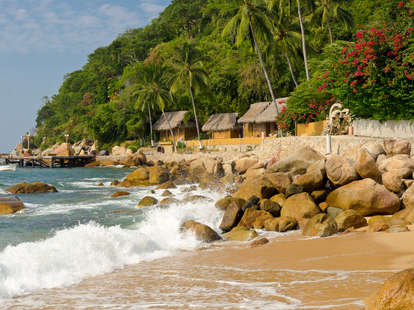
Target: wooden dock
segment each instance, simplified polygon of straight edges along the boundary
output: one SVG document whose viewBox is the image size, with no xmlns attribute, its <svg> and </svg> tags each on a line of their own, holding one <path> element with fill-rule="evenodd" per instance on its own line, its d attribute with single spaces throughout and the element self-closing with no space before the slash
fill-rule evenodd
<svg viewBox="0 0 414 310">
<path fill-rule="evenodd" d="M 95 161 L 95 156 L 92 155 L 88 156 L 38 156 L 22 157 L 18 157 L 7 155 L 0 155 L 0 159 L 4 160 L 6 164 L 17 164 L 19 168 L 29 167 L 52 168 L 68 168 L 83 167 L 87 164 Z"/>
</svg>

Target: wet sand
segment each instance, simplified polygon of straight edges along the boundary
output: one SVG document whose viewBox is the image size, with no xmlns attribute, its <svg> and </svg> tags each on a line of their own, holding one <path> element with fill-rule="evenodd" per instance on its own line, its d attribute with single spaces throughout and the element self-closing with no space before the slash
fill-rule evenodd
<svg viewBox="0 0 414 310">
<path fill-rule="evenodd" d="M 364 309 L 362 300 L 378 288 L 384 280 L 398 270 L 412 267 L 414 262 L 414 232 L 398 233 L 355 233 L 319 239 L 304 239 L 299 232 L 272 237 L 270 243 L 253 249 L 246 243 L 218 243 L 210 247 L 193 252 L 181 252 L 171 257 L 130 266 L 107 275 L 91 278 L 70 287 L 46 290 L 26 296 L 15 298 L 4 305 L 5 309 L 336 309 L 341 310 Z"/>
</svg>

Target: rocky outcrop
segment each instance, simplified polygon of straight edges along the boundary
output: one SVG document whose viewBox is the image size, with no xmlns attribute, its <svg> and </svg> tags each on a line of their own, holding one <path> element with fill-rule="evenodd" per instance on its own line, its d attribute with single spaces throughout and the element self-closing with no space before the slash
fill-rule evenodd
<svg viewBox="0 0 414 310">
<path fill-rule="evenodd" d="M 392 214 L 396 212 L 400 209 L 400 200 L 395 194 L 387 190 L 384 186 L 377 183 L 371 179 L 365 179 L 356 181 L 341 187 L 335 190 L 329 194 L 326 201 L 329 206 L 337 207 L 346 210 L 353 209 L 359 214 L 363 216 L 378 214 Z"/>
<path fill-rule="evenodd" d="M 20 201 L 18 197 L 0 197 L 0 215 L 3 215 L 12 214 L 24 209 L 24 204 Z"/>
<path fill-rule="evenodd" d="M 167 168 L 160 166 L 156 165 L 158 166 L 149 167 L 147 168 L 149 173 L 149 184 L 154 185 L 158 185 L 166 182 L 169 181 L 169 171 Z"/>
<path fill-rule="evenodd" d="M 322 212 L 320 209 L 315 203 L 311 197 L 308 193 L 297 194 L 292 196 L 287 199 L 282 208 L 281 215 L 283 217 L 290 217 L 294 218 L 297 222 L 301 222 L 305 219 L 309 219 L 318 214 Z"/>
<path fill-rule="evenodd" d="M 363 216 L 359 215 L 356 211 L 352 210 L 346 210 L 335 217 L 335 223 L 336 221 L 338 231 L 341 232 L 345 231 L 351 228 L 357 229 L 358 228 L 363 227 L 368 225 L 367 221 Z"/>
<path fill-rule="evenodd" d="M 337 233 L 337 225 L 335 221 L 329 216 L 326 214 L 322 214 L 322 213 L 316 215 L 309 220 L 303 230 L 303 235 L 306 236 L 313 236 L 326 237 L 334 234 Z"/>
<path fill-rule="evenodd" d="M 118 186 L 123 187 L 144 186 L 148 186 L 149 184 L 149 173 L 148 169 L 143 167 L 140 167 L 126 177 L 123 181 L 118 184 Z"/>
<path fill-rule="evenodd" d="M 14 194 L 18 194 L 39 193 L 55 193 L 58 191 L 57 190 L 54 186 L 50 185 L 40 182 L 33 182 L 31 183 L 21 182 L 7 189 L 7 192 Z"/>
<path fill-rule="evenodd" d="M 353 162 L 349 160 L 338 155 L 331 155 L 326 162 L 325 166 L 328 179 L 336 186 L 341 186 L 349 183 L 358 179 L 358 175 L 354 167 Z"/>
<path fill-rule="evenodd" d="M 203 242 L 209 243 L 214 241 L 221 240 L 221 237 L 212 229 L 208 226 L 203 224 L 201 224 L 195 221 L 187 221 L 183 224 L 182 229 L 184 231 L 188 231 L 193 233 L 197 239 Z"/>
<path fill-rule="evenodd" d="M 128 192 L 123 191 L 119 191 L 114 193 L 111 195 L 111 198 L 116 198 L 118 197 L 130 195 L 130 193 Z"/>
<path fill-rule="evenodd" d="M 158 200 L 156 198 L 149 196 L 145 196 L 147 197 L 142 198 L 138 204 L 138 207 L 145 207 L 152 206 L 158 204 Z"/>
<path fill-rule="evenodd" d="M 365 300 L 366 310 L 405 310 L 414 309 L 414 267 L 397 273 L 391 277 L 373 294 Z"/>
<path fill-rule="evenodd" d="M 248 241 L 252 240 L 258 236 L 257 232 L 254 230 L 243 227 L 235 227 L 229 232 L 223 235 L 224 238 L 229 241 Z"/>
</svg>

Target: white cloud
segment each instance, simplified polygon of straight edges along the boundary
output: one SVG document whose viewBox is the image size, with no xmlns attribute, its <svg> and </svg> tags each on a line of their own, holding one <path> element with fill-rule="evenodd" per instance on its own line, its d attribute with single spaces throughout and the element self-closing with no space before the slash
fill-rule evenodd
<svg viewBox="0 0 414 310">
<path fill-rule="evenodd" d="M 77 1 L 67 0 L 0 0 L 0 51 L 15 52 L 27 52 L 53 50 L 59 51 L 68 50 L 74 50 L 82 53 L 90 52 L 97 47 L 108 44 L 119 34 L 130 28 L 142 27 L 160 12 L 168 4 L 170 0 L 134 0 L 138 2 L 131 5 L 131 1 L 119 0 L 113 5 L 110 0 L 105 1 L 99 0 Z"/>
</svg>

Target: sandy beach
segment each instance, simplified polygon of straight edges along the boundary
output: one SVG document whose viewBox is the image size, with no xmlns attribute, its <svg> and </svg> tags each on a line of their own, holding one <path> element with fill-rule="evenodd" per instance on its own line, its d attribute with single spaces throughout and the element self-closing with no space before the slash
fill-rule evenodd
<svg viewBox="0 0 414 310">
<path fill-rule="evenodd" d="M 88 279 L 70 287 L 46 290 L 31 295 L 15 298 L 12 305 L 6 305 L 6 309 L 333 309 L 364 309 L 362 301 L 380 286 L 384 280 L 397 271 L 412 266 L 414 259 L 414 232 L 398 233 L 355 233 L 325 238 L 305 239 L 298 231 L 283 235 L 273 235 L 267 245 L 251 249 L 248 243 L 217 243 L 212 246 L 189 252 L 180 252 L 171 257 L 129 266 L 124 269 L 105 275 Z"/>
</svg>

